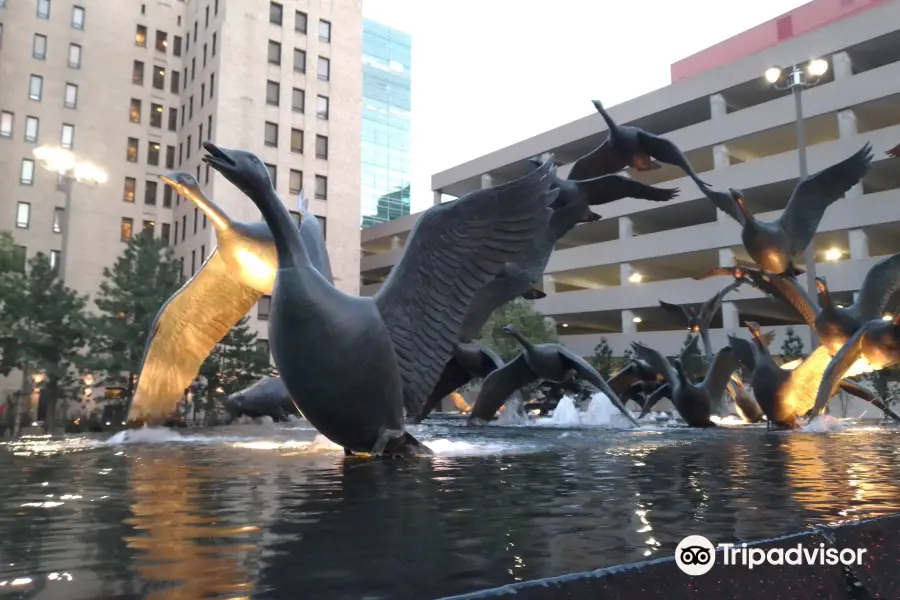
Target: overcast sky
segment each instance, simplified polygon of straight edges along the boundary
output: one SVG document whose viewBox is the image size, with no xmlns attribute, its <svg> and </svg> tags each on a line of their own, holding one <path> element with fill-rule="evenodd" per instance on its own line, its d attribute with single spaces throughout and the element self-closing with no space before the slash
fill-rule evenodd
<svg viewBox="0 0 900 600">
<path fill-rule="evenodd" d="M 669 64 L 806 3 L 802 0 L 758 0 L 738 5 L 720 0 L 602 2 L 586 0 L 554 0 L 550 2 L 515 0 L 363 0 L 364 16 L 412 35 L 412 209 L 414 213 L 432 205 L 430 175 L 594 112 L 590 99 L 601 99 L 608 107 L 670 84 Z"/>
</svg>

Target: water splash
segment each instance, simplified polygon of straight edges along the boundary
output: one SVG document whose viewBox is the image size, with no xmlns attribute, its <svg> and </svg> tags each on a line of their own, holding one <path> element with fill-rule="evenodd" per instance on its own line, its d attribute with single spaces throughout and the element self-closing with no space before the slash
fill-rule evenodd
<svg viewBox="0 0 900 600">
<path fill-rule="evenodd" d="M 524 404 L 521 398 L 515 396 L 506 402 L 505 409 L 499 415 L 496 420 L 497 425 L 504 426 L 526 425 L 529 421 L 524 409 Z"/>
<path fill-rule="evenodd" d="M 565 395 L 560 401 L 550 417 L 539 418 L 534 421 L 534 425 L 548 427 L 597 427 L 602 426 L 629 427 L 625 418 L 611 402 L 608 396 L 601 392 L 597 392 L 589 400 L 584 411 L 578 410 L 572 398 Z"/>
<path fill-rule="evenodd" d="M 800 431 L 810 433 L 823 433 L 838 432 L 844 430 L 844 423 L 840 420 L 830 415 L 819 415 L 810 420 L 808 424 L 801 428 Z"/>
</svg>

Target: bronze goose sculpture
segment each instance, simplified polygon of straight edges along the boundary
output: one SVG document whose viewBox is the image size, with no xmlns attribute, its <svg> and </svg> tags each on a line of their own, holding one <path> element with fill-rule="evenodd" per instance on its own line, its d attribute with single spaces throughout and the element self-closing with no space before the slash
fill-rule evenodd
<svg viewBox="0 0 900 600">
<path fill-rule="evenodd" d="M 898 145 L 891 149 L 887 151 L 886 152 L 887 155 L 892 158 L 900 158 L 900 144 L 898 144 Z"/>
<path fill-rule="evenodd" d="M 736 220 L 742 227 L 741 237 L 744 246 L 750 256 L 763 270 L 775 275 L 797 276 L 798 271 L 793 262 L 793 257 L 803 253 L 811 242 L 827 208 L 843 196 L 865 176 L 873 157 L 871 144 L 866 143 L 863 148 L 848 158 L 799 181 L 783 213 L 773 222 L 759 222 L 746 206 L 741 190 L 731 189 L 726 193 L 714 190 L 707 186 L 700 186 L 703 193 L 721 210 Z"/>
<path fill-rule="evenodd" d="M 599 147 L 575 162 L 568 176 L 572 180 L 581 180 L 594 178 L 603 175 L 616 173 L 630 167 L 640 171 L 645 171 L 661 168 L 657 161 L 678 167 L 698 185 L 709 185 L 700 179 L 680 149 L 671 141 L 636 127 L 619 125 L 607 112 L 601 102 L 595 100 L 592 104 L 604 120 L 608 129 L 608 137 Z"/>
<path fill-rule="evenodd" d="M 161 422 L 173 411 L 214 347 L 264 295 L 271 294 L 277 269 L 275 246 L 271 231 L 264 222 L 247 223 L 234 221 L 201 190 L 200 185 L 192 175 L 182 172 L 160 177 L 177 193 L 193 202 L 207 217 L 216 232 L 217 247 L 192 278 L 185 283 L 163 306 L 156 317 L 149 335 L 128 417 L 131 426 Z M 308 212 L 308 205 L 301 194 L 299 205 L 302 218 L 298 232 L 310 255 L 313 265 L 328 282 L 332 282 L 331 269 L 322 229 L 318 220 Z"/>
<path fill-rule="evenodd" d="M 713 359 L 712 347 L 709 337 L 709 327 L 712 320 L 720 308 L 725 296 L 739 287 L 746 281 L 738 278 L 709 299 L 697 310 L 689 305 L 678 305 L 659 300 L 660 306 L 669 314 L 675 318 L 693 334 L 699 334 L 704 346 L 707 362 L 712 365 Z"/>
<path fill-rule="evenodd" d="M 459 339 L 460 326 L 474 294 L 499 273 L 504 265 L 520 255 L 546 225 L 555 193 L 550 190 L 553 169 L 550 161 L 518 180 L 430 208 L 419 219 L 411 232 L 403 257 L 375 298 L 349 296 L 336 289 L 314 268 L 286 209 L 275 193 L 265 165 L 252 153 L 220 148 L 206 141 L 204 161 L 232 182 L 257 205 L 274 236 L 278 260 L 269 325 L 269 338 L 275 362 L 285 385 L 306 419 L 321 433 L 351 454 L 356 452 L 393 456 L 412 456 L 432 453 L 404 429 L 404 412 L 418 415 Z M 346 357 L 353 357 L 353 368 L 347 369 Z"/>
</svg>

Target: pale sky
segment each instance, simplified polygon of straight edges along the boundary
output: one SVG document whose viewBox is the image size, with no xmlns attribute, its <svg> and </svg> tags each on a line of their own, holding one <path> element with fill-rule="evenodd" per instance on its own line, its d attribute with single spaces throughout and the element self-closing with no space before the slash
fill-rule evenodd
<svg viewBox="0 0 900 600">
<path fill-rule="evenodd" d="M 432 204 L 430 175 L 595 112 L 590 100 L 600 98 L 608 107 L 670 84 L 669 64 L 802 5 L 807 0 L 759 0 L 739 4 L 717 0 L 599 2 L 595 0 L 553 0 L 546 2 L 523 0 L 363 0 L 363 16 L 412 35 L 412 115 L 411 152 L 412 212 L 422 211 Z"/>
</svg>

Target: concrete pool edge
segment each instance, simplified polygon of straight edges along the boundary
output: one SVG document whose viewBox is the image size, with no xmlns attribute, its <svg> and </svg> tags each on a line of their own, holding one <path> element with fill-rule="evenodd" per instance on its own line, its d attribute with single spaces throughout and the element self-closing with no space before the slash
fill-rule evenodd
<svg viewBox="0 0 900 600">
<path fill-rule="evenodd" d="M 761 547 L 766 550 L 801 545 L 813 549 L 824 545 L 840 549 L 866 549 L 861 566 L 849 568 L 849 575 L 842 565 L 763 565 L 750 569 L 745 566 L 723 565 L 723 549 L 717 551 L 715 564 L 708 574 L 692 577 L 682 572 L 676 564 L 674 556 L 528 581 L 443 598 L 440 600 L 469 600 L 514 597 L 518 600 L 547 600 L 563 598 L 570 600 L 605 598 L 651 598 L 664 597 L 669 600 L 703 597 L 730 597 L 736 600 L 756 598 L 765 593 L 772 600 L 806 597 L 812 589 L 818 592 L 817 598 L 900 598 L 900 513 L 826 527 L 820 527 L 779 537 L 748 542 L 746 547 Z M 858 595 L 866 590 L 870 595 Z"/>
</svg>

